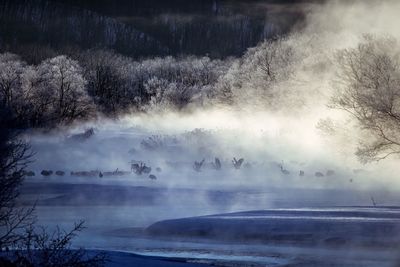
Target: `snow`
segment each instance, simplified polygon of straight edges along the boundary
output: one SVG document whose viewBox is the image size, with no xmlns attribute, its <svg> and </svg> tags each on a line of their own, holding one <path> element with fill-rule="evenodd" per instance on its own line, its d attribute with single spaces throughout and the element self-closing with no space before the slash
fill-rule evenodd
<svg viewBox="0 0 400 267">
<path fill-rule="evenodd" d="M 358 207 L 349 207 L 347 211 L 321 210 L 313 210 L 303 211 L 294 209 L 280 210 L 273 210 L 217 215 L 183 219 L 162 221 L 150 226 L 146 231 L 152 235 L 160 236 L 176 236 L 188 238 L 196 237 L 217 240 L 227 240 L 232 242 L 263 243 L 292 242 L 310 244 L 348 244 L 362 246 L 367 244 L 376 247 L 400 245 L 398 241 L 400 233 L 400 211 L 396 208 L 384 208 L 383 210 Z"/>
<path fill-rule="evenodd" d="M 200 267 L 205 265 L 186 262 L 182 259 L 165 258 L 157 257 L 146 257 L 135 254 L 113 251 L 109 251 L 105 253 L 107 253 L 108 261 L 106 265 L 108 267 L 123 267 L 127 266 L 158 267 Z"/>
<path fill-rule="evenodd" d="M 95 249 L 127 252 L 128 254 L 118 255 L 113 266 L 123 266 L 129 260 L 133 265 L 131 253 L 149 256 L 184 258 L 207 264 L 233 262 L 258 264 L 282 266 L 291 263 L 305 264 L 312 262 L 341 262 L 343 266 L 351 266 L 355 262 L 361 262 L 360 266 L 384 266 L 394 262 L 398 243 L 400 207 L 321 206 L 315 190 L 296 190 L 297 194 L 296 201 L 300 208 L 286 208 L 295 205 L 289 197 L 283 202 L 273 202 L 274 199 L 292 195 L 293 191 L 281 189 L 265 192 L 259 190 L 256 194 L 259 198 L 255 201 L 245 201 L 256 192 L 252 190 L 228 189 L 215 191 L 189 188 L 166 188 L 160 185 L 139 186 L 107 183 L 102 184 L 62 183 L 37 181 L 33 183 L 26 183 L 21 192 L 23 197 L 40 196 L 37 207 L 40 223 L 50 228 L 58 225 L 68 230 L 74 222 L 84 218 L 88 228 L 76 238 L 74 245 Z M 335 194 L 354 204 L 349 195 L 360 197 L 364 192 L 340 192 Z M 282 203 L 280 207 L 268 207 L 264 203 Z M 304 202 L 313 204 L 316 208 L 303 206 Z M 258 210 L 248 212 L 249 204 Z M 152 234 L 154 227 L 162 232 Z M 269 199 L 264 202 L 257 201 L 262 198 Z M 327 194 L 327 189 L 319 194 Z M 336 203 L 332 199 L 330 204 Z"/>
<path fill-rule="evenodd" d="M 339 266 L 388 266 L 397 260 L 395 248 L 398 244 L 400 211 L 400 200 L 396 187 L 389 189 L 376 185 L 375 172 L 355 174 L 346 165 L 340 166 L 337 161 L 331 163 L 324 156 L 317 161 L 317 155 L 300 158 L 289 145 L 281 151 L 284 142 L 269 146 L 270 151 L 263 152 L 259 144 L 265 142 L 272 143 L 271 137 L 255 136 L 245 132 L 203 129 L 197 130 L 177 121 L 173 132 L 168 124 L 157 132 L 158 121 L 148 122 L 144 117 L 134 121 L 108 122 L 78 127 L 70 132 L 30 136 L 37 157 L 31 168 L 37 175 L 33 177 L 27 177 L 21 191 L 20 203 L 27 204 L 37 201 L 38 223 L 51 229 L 57 225 L 68 230 L 75 221 L 85 220 L 87 229 L 74 241 L 74 246 L 107 251 L 113 255 L 114 260 L 111 266 L 125 266 L 127 262 L 141 266 L 155 266 L 166 263 L 159 259 L 140 257 L 136 255 L 184 259 L 190 263 L 217 264 L 223 266 L 282 266 L 290 264 L 308 266 L 340 262 Z M 132 173 L 118 176 L 86 177 L 70 175 L 71 171 L 130 171 L 130 161 L 141 161 L 152 167 L 152 174 L 157 175 L 157 181 Z M 154 150 L 146 150 L 140 143 L 155 134 L 162 136 L 163 144 Z M 69 136 L 83 132 L 91 127 L 95 128 L 95 135 L 81 142 L 71 142 Z M 242 158 L 251 163 L 251 168 L 234 169 L 231 161 L 233 157 Z M 43 177 L 37 174 L 43 169 L 66 171 L 64 176 Z M 315 171 L 335 169 L 335 176 L 315 178 Z M 221 160 L 222 170 L 213 170 L 210 163 L 218 156 Z M 193 169 L 193 163 L 205 159 L 205 165 L 199 173 Z M 291 171 L 289 175 L 281 171 L 280 164 Z M 371 195 L 376 201 L 379 207 L 371 207 Z M 299 169 L 305 170 L 306 175 L 301 178 L 298 174 Z M 233 142 L 238 135 L 242 137 L 240 142 Z"/>
</svg>

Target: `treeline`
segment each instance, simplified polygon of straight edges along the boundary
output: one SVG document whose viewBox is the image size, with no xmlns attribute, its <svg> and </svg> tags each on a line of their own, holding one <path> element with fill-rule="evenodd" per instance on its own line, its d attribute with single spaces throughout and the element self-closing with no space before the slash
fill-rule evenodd
<svg viewBox="0 0 400 267">
<path fill-rule="evenodd" d="M 112 117 L 134 112 L 163 111 L 167 110 L 180 111 L 219 104 L 224 105 L 254 105 L 259 104 L 271 108 L 285 91 L 280 85 L 290 78 L 296 58 L 294 48 L 285 39 L 271 41 L 266 41 L 248 51 L 243 57 L 238 59 L 214 60 L 207 57 L 156 58 L 138 61 L 107 50 L 89 50 L 82 53 L 51 57 L 36 65 L 28 64 L 17 55 L 8 53 L 0 54 L 0 101 L 2 116 L 9 118 L 8 125 L 14 128 L 40 128 L 53 127 L 60 124 L 69 124 L 76 120 L 86 120 L 99 115 Z"/>
<path fill-rule="evenodd" d="M 6 53 L 0 55 L 0 101 L 2 108 L 2 116 L 9 118 L 7 124 L 15 128 L 40 127 L 52 127 L 59 124 L 68 124 L 76 120 L 88 119 L 101 113 L 107 116 L 114 116 L 127 112 L 142 112 L 152 109 L 170 109 L 181 110 L 195 102 L 199 104 L 217 82 L 219 77 L 225 73 L 228 67 L 227 62 L 206 58 L 187 58 L 177 59 L 170 57 L 140 61 L 136 61 L 109 51 L 99 50 L 91 50 L 72 58 L 62 55 L 47 59 L 37 65 L 29 65 L 20 59 L 17 55 Z"/>
<path fill-rule="evenodd" d="M 287 33 L 295 26 L 304 22 L 304 13 L 301 9 L 285 8 L 284 4 L 278 9 L 262 5 L 258 5 L 253 1 L 223 1 L 224 5 L 218 1 L 162 1 L 158 0 L 146 1 L 99 1 L 33 0 L 1 0 L 0 5 L 0 51 L 11 51 L 21 55 L 29 50 L 29 46 L 51 47 L 58 54 L 63 54 L 66 49 L 81 50 L 96 48 L 106 48 L 134 58 L 161 56 L 196 55 L 200 56 L 207 55 L 213 58 L 224 58 L 230 56 L 241 56 L 248 47 L 252 47 L 264 39 Z"/>
</svg>

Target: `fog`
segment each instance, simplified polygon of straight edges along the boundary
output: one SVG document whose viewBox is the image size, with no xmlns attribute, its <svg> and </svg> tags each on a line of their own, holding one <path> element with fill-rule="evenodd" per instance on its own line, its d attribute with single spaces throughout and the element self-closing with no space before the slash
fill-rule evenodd
<svg viewBox="0 0 400 267">
<path fill-rule="evenodd" d="M 291 63 L 277 70 L 283 72 L 271 83 L 265 83 L 272 88 L 268 96 L 261 93 L 264 80 L 246 63 L 247 57 L 226 60 L 230 70 L 220 76 L 216 86 L 232 85 L 233 105 L 228 105 L 222 101 L 198 101 L 181 110 L 164 107 L 121 115 L 117 118 L 107 118 L 101 114 L 95 119 L 45 132 L 33 130 L 26 136 L 35 152 L 35 159 L 30 168 L 37 176 L 26 178 L 29 183 L 25 190 L 25 199 L 38 197 L 39 221 L 51 226 L 61 220 L 65 225 L 81 217 L 88 221 L 89 232 L 80 239 L 80 245 L 135 251 L 141 244 L 116 238 L 120 233 L 111 232 L 123 229 L 144 228 L 161 220 L 228 212 L 284 208 L 393 205 L 399 206 L 398 157 L 394 156 L 378 162 L 361 163 L 355 154 L 357 147 L 366 134 L 354 118 L 344 111 L 331 108 L 332 95 L 341 85 L 337 78 L 339 69 L 334 57 L 339 50 L 355 47 L 362 41 L 365 34 L 381 37 L 389 36 L 400 38 L 398 10 L 400 5 L 397 1 L 329 1 L 325 4 L 313 5 L 307 12 L 306 25 L 283 38 L 281 47 L 289 47 Z M 131 168 L 134 163 L 142 163 L 151 168 L 149 173 L 136 174 Z M 40 176 L 41 170 L 64 171 L 65 175 Z M 234 167 L 233 158 L 245 160 L 239 168 Z M 82 136 L 89 129 L 94 129 L 94 135 Z M 221 169 L 216 168 L 216 157 L 221 163 Z M 96 174 L 75 175 L 84 171 Z M 136 235 L 125 232 L 123 237 Z M 237 86 L 238 77 L 244 77 Z M 204 165 L 196 167 L 204 159 Z M 61 184 L 61 189 L 52 185 Z"/>
<path fill-rule="evenodd" d="M 270 168 L 271 163 L 280 164 L 290 172 L 291 177 L 298 177 L 299 170 L 304 170 L 308 175 L 296 182 L 296 186 L 323 186 L 327 184 L 336 184 L 341 187 L 350 186 L 344 182 L 355 177 L 360 181 L 359 186 L 397 186 L 395 158 L 382 162 L 365 165 L 360 164 L 354 155 L 361 134 L 349 114 L 328 108 L 333 91 L 338 87 L 335 77 L 337 71 L 333 56 L 338 50 L 356 46 L 365 34 L 400 37 L 397 12 L 400 4 L 395 1 L 331 1 L 322 5 L 314 5 L 307 17 L 307 27 L 286 37 L 285 42 L 293 46 L 295 58 L 292 77 L 279 83 L 275 90 L 281 92 L 273 101 L 278 108 L 271 110 L 265 102 L 254 97 L 242 96 L 240 104 L 232 107 L 217 106 L 209 107 L 195 107 L 185 112 L 166 111 L 144 115 L 136 114 L 126 115 L 116 121 L 104 119 L 67 129 L 63 134 L 52 134 L 51 138 L 33 136 L 34 149 L 38 151 L 36 161 L 33 166 L 37 169 L 60 169 L 72 171 L 98 169 L 111 171 L 117 169 L 130 170 L 129 162 L 134 159 L 152 165 L 165 165 L 165 161 L 183 161 L 187 163 L 186 170 L 173 171 L 165 182 L 162 178 L 156 181 L 171 184 L 179 184 L 182 177 L 189 181 L 191 176 L 218 176 L 219 172 L 208 170 L 197 173 L 192 169 L 193 161 L 201 161 L 204 157 L 209 163 L 216 157 L 222 158 L 226 169 L 232 169 L 231 161 L 233 157 L 242 158 L 254 165 L 251 171 L 243 170 L 232 173 L 236 176 L 241 176 L 240 185 L 253 185 L 269 183 L 285 184 L 280 180 L 287 179 L 278 169 Z M 140 142 L 153 135 L 161 135 L 168 139 L 178 138 L 179 151 L 141 151 Z M 76 145 L 70 142 L 63 143 L 67 136 L 84 130 L 93 127 L 97 130 L 94 138 Z M 199 128 L 204 135 L 195 137 L 190 141 L 183 141 L 185 134 Z M 335 170 L 336 176 L 315 179 L 315 171 L 325 173 L 328 169 Z M 365 175 L 358 177 L 353 173 L 357 169 L 366 169 Z M 250 174 L 258 178 L 250 183 L 247 178 Z M 137 154 L 128 153 L 132 149 L 137 150 Z M 193 178 L 198 186 L 199 182 L 197 178 Z M 251 92 L 252 88 L 243 88 L 247 90 Z"/>
<path fill-rule="evenodd" d="M 330 114 L 329 111 L 315 110 L 311 113 L 297 117 L 261 111 L 225 110 L 198 110 L 187 114 L 172 113 L 139 115 L 130 115 L 117 121 L 104 119 L 78 126 L 62 133 L 36 134 L 30 137 L 36 157 L 32 167 L 38 174 L 42 170 L 61 170 L 66 172 L 67 176 L 52 179 L 65 181 L 76 182 L 76 178 L 67 178 L 70 172 L 98 170 L 103 172 L 122 171 L 130 171 L 132 162 L 142 162 L 151 167 L 153 173 L 159 179 L 149 182 L 151 186 L 166 186 L 172 188 L 185 188 L 214 190 L 234 187 L 253 188 L 269 188 L 273 187 L 294 188 L 361 189 L 368 188 L 372 189 L 385 187 L 393 189 L 397 184 L 394 170 L 395 166 L 391 166 L 391 161 L 362 165 L 354 155 L 356 142 L 351 139 L 355 135 L 338 133 L 329 134 L 319 128 L 319 120 Z M 79 182 L 89 183 L 104 180 L 110 183 L 132 185 L 148 182 L 148 174 L 139 175 L 133 174 L 119 177 L 89 178 L 80 178 Z M 76 141 L 73 136 L 91 128 L 95 129 L 95 134 L 86 140 Z M 240 169 L 236 170 L 232 163 L 234 157 L 238 159 L 243 158 L 244 162 Z M 221 171 L 211 168 L 215 158 L 220 158 L 222 165 Z M 199 172 L 194 169 L 194 162 L 206 161 Z M 151 147 L 146 147 L 142 142 L 149 142 Z M 322 173 L 324 177 L 317 177 L 316 172 Z M 327 175 L 328 169 L 335 172 Z M 163 171 L 155 171 L 158 166 Z M 300 171 L 304 171 L 304 176 L 300 176 Z M 151 137 L 158 142 L 153 144 Z"/>
</svg>

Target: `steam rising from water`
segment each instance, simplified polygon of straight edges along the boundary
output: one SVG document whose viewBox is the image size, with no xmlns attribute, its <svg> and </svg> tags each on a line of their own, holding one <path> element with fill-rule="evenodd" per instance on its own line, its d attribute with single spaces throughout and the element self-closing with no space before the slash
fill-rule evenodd
<svg viewBox="0 0 400 267">
<path fill-rule="evenodd" d="M 47 225 L 62 222 L 70 223 L 83 218 L 88 222 L 89 233 L 81 237 L 80 243 L 89 246 L 103 243 L 107 249 L 123 249 L 150 246 L 142 244 L 123 229 L 134 227 L 146 227 L 161 220 L 237 211 L 289 207 L 371 205 L 375 201 L 380 205 L 399 205 L 398 158 L 361 166 L 354 154 L 360 133 L 351 117 L 341 111 L 329 109 L 328 104 L 336 86 L 334 56 L 337 50 L 356 46 L 363 34 L 391 35 L 400 38 L 398 12 L 400 4 L 394 1 L 365 2 L 332 1 L 323 6 L 315 6 L 313 12 L 309 14 L 307 27 L 300 32 L 296 32 L 286 38 L 296 49 L 296 55 L 300 60 L 296 61 L 294 78 L 279 85 L 290 93 L 277 101 L 280 109 L 272 111 L 267 106 L 245 105 L 230 107 L 215 106 L 204 108 L 193 107 L 190 112 L 180 113 L 170 111 L 148 114 L 131 114 L 117 120 L 103 119 L 75 126 L 64 131 L 51 134 L 31 134 L 32 148 L 37 152 L 36 160 L 31 167 L 38 175 L 42 169 L 62 170 L 68 173 L 63 178 L 55 176 L 44 178 L 36 176 L 33 180 L 46 181 L 33 187 L 33 191 L 44 188 L 53 182 L 79 183 L 70 187 L 64 185 L 46 190 L 38 208 L 41 220 Z M 107 171 L 121 170 L 130 171 L 130 161 L 141 161 L 152 167 L 152 173 L 157 176 L 157 180 L 150 180 L 147 175 L 138 176 L 134 174 L 118 177 L 70 177 L 69 172 L 94 170 Z M 81 142 L 71 141 L 71 136 L 92 127 L 96 129 L 94 136 Z M 150 150 L 141 144 L 148 141 L 154 134 L 162 144 Z M 246 166 L 237 171 L 231 166 L 233 157 L 244 158 Z M 115 238 L 104 234 L 119 228 L 128 239 Z M 201 172 L 195 172 L 192 164 L 203 159 L 207 162 Z M 222 170 L 217 171 L 210 167 L 216 156 L 221 160 Z M 75 201 L 71 208 L 56 206 L 63 201 Z M 171 244 L 167 243 L 164 253 L 168 253 Z M 354 250 L 348 250 L 340 256 L 351 254 Z M 316 177 L 316 172 L 322 173 L 324 177 Z M 313 257 L 319 252 L 312 250 Z M 304 171 L 305 175 L 300 177 L 300 171 Z M 228 255 L 232 261 L 232 250 Z"/>
<path fill-rule="evenodd" d="M 282 104 L 282 110 L 275 112 L 266 111 L 261 108 L 244 107 L 231 109 L 217 107 L 202 109 L 196 109 L 186 114 L 171 112 L 156 114 L 140 115 L 134 114 L 125 117 L 116 122 L 103 120 L 78 127 L 71 132 L 78 132 L 91 126 L 98 128 L 97 135 L 94 139 L 82 144 L 56 145 L 63 137 L 55 137 L 54 142 L 34 137 L 34 147 L 39 150 L 36 168 L 50 168 L 49 165 L 62 169 L 75 170 L 86 168 L 128 169 L 130 160 L 134 159 L 142 161 L 154 166 L 165 166 L 166 161 L 181 161 L 187 163 L 188 169 L 178 171 L 168 170 L 168 185 L 175 185 L 191 179 L 198 186 L 201 182 L 198 177 L 212 176 L 209 181 L 204 177 L 205 184 L 222 182 L 214 178 L 220 174 L 208 170 L 197 174 L 193 170 L 190 164 L 205 157 L 208 162 L 219 156 L 226 166 L 231 166 L 230 162 L 233 157 L 242 157 L 253 165 L 252 171 L 228 172 L 223 176 L 238 176 L 237 184 L 248 185 L 249 181 L 254 185 L 273 182 L 280 185 L 286 178 L 281 172 L 278 163 L 288 169 L 295 185 L 300 186 L 324 186 L 328 185 L 359 188 L 380 185 L 390 187 L 398 183 L 395 179 L 397 168 L 395 160 L 361 166 L 353 154 L 358 143 L 358 133 L 351 118 L 339 111 L 329 109 L 327 105 L 335 86 L 335 75 L 337 71 L 333 59 L 337 49 L 353 47 L 358 43 L 363 34 L 388 35 L 400 38 L 398 10 L 400 5 L 397 1 L 331 1 L 324 5 L 317 5 L 308 16 L 306 28 L 289 36 L 287 41 L 295 45 L 297 54 L 301 59 L 295 67 L 296 71 L 293 79 L 281 85 L 290 88 L 292 93 Z M 200 128 L 207 133 L 200 144 L 185 143 L 177 150 L 155 153 L 141 150 L 140 141 L 152 135 L 162 135 L 183 140 L 184 134 Z M 328 135 L 318 127 L 320 121 L 328 118 L 342 126 L 336 130 L 335 135 Z M 337 175 L 316 180 L 314 174 L 318 171 L 325 173 L 329 169 L 335 170 Z M 371 172 L 355 175 L 353 170 L 362 168 Z M 300 170 L 306 171 L 307 176 L 300 180 L 298 174 Z M 359 180 L 355 185 L 348 182 L 355 177 Z M 136 155 L 128 152 L 133 149 L 137 150 Z M 254 176 L 253 180 L 246 178 Z"/>
</svg>

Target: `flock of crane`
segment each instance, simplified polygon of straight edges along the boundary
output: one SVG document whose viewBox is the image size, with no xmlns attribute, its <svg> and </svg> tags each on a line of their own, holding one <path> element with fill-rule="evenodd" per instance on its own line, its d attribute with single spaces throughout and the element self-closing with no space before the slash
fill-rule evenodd
<svg viewBox="0 0 400 267">
<path fill-rule="evenodd" d="M 251 164 L 247 163 L 243 164 L 244 163 L 244 159 L 243 158 L 237 159 L 234 157 L 232 161 L 232 166 L 233 164 L 234 169 L 238 170 L 242 168 L 242 166 L 246 168 L 251 168 Z M 315 177 L 333 176 L 337 173 L 333 170 L 328 170 L 324 173 L 320 171 L 315 172 Z M 193 167 L 194 171 L 200 172 L 204 166 L 205 160 L 204 158 L 202 161 L 195 161 Z M 211 162 L 211 168 L 215 170 L 221 170 L 222 166 L 221 162 L 219 158 L 215 158 L 214 162 Z M 277 164 L 282 174 L 286 175 L 290 175 L 292 173 L 291 172 L 283 167 L 283 164 Z M 303 177 L 304 175 L 305 177 L 305 171 L 301 170 L 299 172 L 299 176 Z"/>
<path fill-rule="evenodd" d="M 124 171 L 117 169 L 114 171 L 107 171 L 103 172 L 98 170 L 84 171 L 71 171 L 69 176 L 78 177 L 112 177 L 127 176 L 133 173 L 139 176 L 146 176 L 152 180 L 156 180 L 157 176 L 152 173 L 152 167 L 148 166 L 144 163 L 140 161 L 132 161 L 130 163 L 131 171 Z M 207 163 L 205 159 L 199 161 L 195 161 L 192 166 L 193 170 L 197 172 L 201 172 L 206 169 L 206 164 L 210 168 L 217 171 L 222 170 L 222 164 L 220 158 L 215 158 L 213 162 Z M 233 168 L 237 170 L 243 169 L 249 169 L 253 166 L 248 162 L 246 164 L 244 158 L 240 158 L 238 159 L 234 157 L 231 162 Z M 57 176 L 65 176 L 67 172 L 58 170 L 54 172 L 51 170 L 43 170 L 39 173 L 42 177 Z M 325 172 L 315 172 L 315 177 L 333 176 L 337 174 L 332 170 L 328 170 Z M 284 175 L 291 175 L 290 171 L 284 168 L 283 164 L 276 164 L 280 171 Z M 27 176 L 34 176 L 36 175 L 34 171 L 26 171 L 24 174 Z M 298 172 L 298 176 L 302 177 L 306 175 L 305 171 L 301 170 Z M 180 168 L 172 163 L 167 162 L 168 165 L 173 168 Z M 162 168 L 158 167 L 154 169 L 157 173 L 162 172 Z"/>
</svg>

